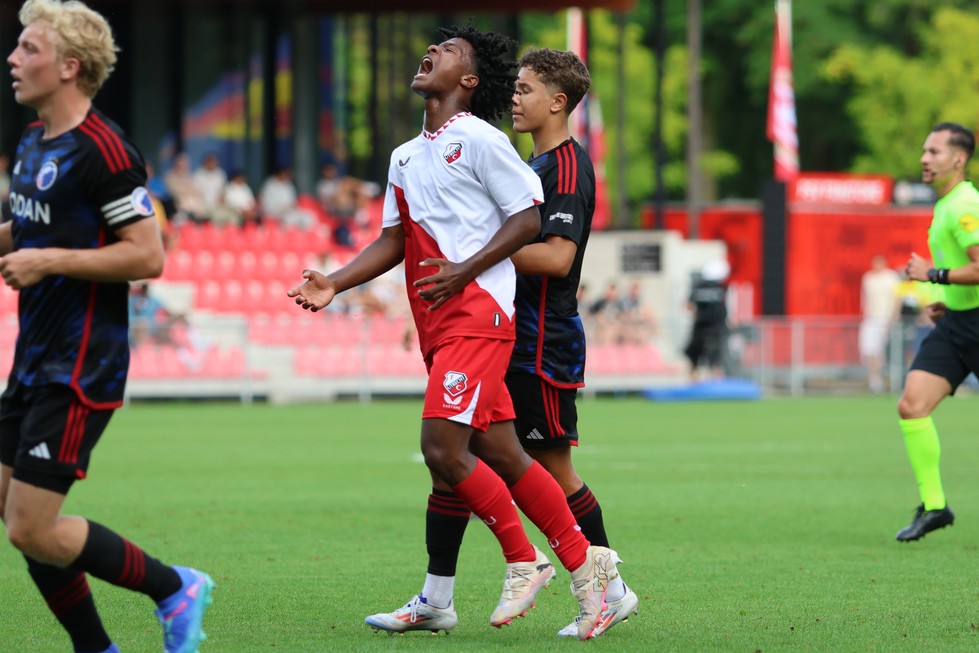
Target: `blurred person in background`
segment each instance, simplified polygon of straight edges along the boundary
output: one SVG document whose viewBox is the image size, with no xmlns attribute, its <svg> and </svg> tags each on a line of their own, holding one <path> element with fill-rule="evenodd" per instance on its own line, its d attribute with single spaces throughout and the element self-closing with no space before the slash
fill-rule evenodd
<svg viewBox="0 0 979 653">
<path fill-rule="evenodd" d="M 728 331 L 727 318 L 727 289 L 726 282 L 731 270 L 726 260 L 720 259 L 708 262 L 694 279 L 688 299 L 688 309 L 693 312 L 692 328 L 689 340 L 684 352 L 690 363 L 690 379 L 694 382 L 701 380 L 703 368 L 707 367 L 707 377 L 712 378 L 722 378 L 725 374 L 725 369 Z"/>
<path fill-rule="evenodd" d="M 259 194 L 259 202 L 262 218 L 271 220 L 285 226 L 293 226 L 303 229 L 309 229 L 316 221 L 316 216 L 309 211 L 299 206 L 297 189 L 293 181 L 293 173 L 291 168 L 283 166 L 267 177 L 261 187 Z"/>
<path fill-rule="evenodd" d="M 206 222 L 207 210 L 204 198 L 193 178 L 189 156 L 185 153 L 180 153 L 174 158 L 171 168 L 164 174 L 164 182 L 173 200 L 175 212 L 173 216 L 176 222 L 181 223 L 188 220 L 197 223 Z"/>
<path fill-rule="evenodd" d="M 858 341 L 859 352 L 867 370 L 868 387 L 872 393 L 877 394 L 884 392 L 883 372 L 890 333 L 899 316 L 900 306 L 897 290 L 900 278 L 897 272 L 887 266 L 886 258 L 882 255 L 872 257 L 871 268 L 862 275 L 860 299 L 862 317 L 859 328 Z"/>
<path fill-rule="evenodd" d="M 227 174 L 221 166 L 219 157 L 213 153 L 206 153 L 203 158 L 201 166 L 194 171 L 192 179 L 202 200 L 204 209 L 204 217 L 213 223 L 219 224 L 233 220 L 234 214 L 223 209 L 224 192 L 228 182 Z"/>
<path fill-rule="evenodd" d="M 258 203 L 243 171 L 237 169 L 231 175 L 228 183 L 225 188 L 222 205 L 228 211 L 232 212 L 234 216 L 234 222 L 240 225 L 254 224 L 258 222 Z"/>
<path fill-rule="evenodd" d="M 0 204 L 8 201 L 11 178 L 9 168 L 9 159 L 8 155 L 4 153 L 0 153 Z"/>
<path fill-rule="evenodd" d="M 944 300 L 944 293 L 941 286 L 909 279 L 902 270 L 901 279 L 896 290 L 900 307 L 899 311 L 901 320 L 904 358 L 904 366 L 909 367 L 926 335 L 934 328 L 934 324 L 929 317 L 925 309 L 928 305 Z"/>
</svg>

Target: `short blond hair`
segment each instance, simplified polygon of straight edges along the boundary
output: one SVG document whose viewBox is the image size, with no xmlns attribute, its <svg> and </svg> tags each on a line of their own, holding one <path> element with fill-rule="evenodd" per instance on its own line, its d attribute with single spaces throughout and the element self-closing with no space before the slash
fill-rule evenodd
<svg viewBox="0 0 979 653">
<path fill-rule="evenodd" d="M 19 11 L 19 20 L 24 27 L 36 22 L 42 22 L 49 26 L 58 37 L 54 44 L 61 59 L 75 58 L 79 61 L 78 85 L 80 90 L 90 97 L 94 97 L 116 66 L 118 48 L 114 40 L 111 28 L 103 16 L 77 0 L 62 2 L 58 0 L 26 0 Z"/>
</svg>

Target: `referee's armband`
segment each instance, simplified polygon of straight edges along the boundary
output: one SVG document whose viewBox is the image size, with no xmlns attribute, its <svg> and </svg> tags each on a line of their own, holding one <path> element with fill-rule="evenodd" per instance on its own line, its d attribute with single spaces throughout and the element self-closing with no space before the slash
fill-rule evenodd
<svg viewBox="0 0 979 653">
<path fill-rule="evenodd" d="M 928 280 L 930 283 L 944 285 L 949 285 L 949 269 L 943 268 L 937 269 L 933 268 L 928 270 L 927 275 Z"/>
</svg>

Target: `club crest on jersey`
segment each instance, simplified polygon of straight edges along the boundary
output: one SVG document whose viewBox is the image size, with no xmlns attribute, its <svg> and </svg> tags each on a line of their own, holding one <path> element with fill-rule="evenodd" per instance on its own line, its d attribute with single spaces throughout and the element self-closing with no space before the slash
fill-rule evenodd
<svg viewBox="0 0 979 653">
<path fill-rule="evenodd" d="M 458 160 L 461 156 L 462 148 L 462 143 L 454 142 L 448 144 L 443 154 L 444 159 L 450 164 L 451 164 Z"/>
<path fill-rule="evenodd" d="M 36 178 L 36 185 L 39 190 L 43 191 L 52 187 L 58 177 L 59 170 L 56 161 L 50 160 L 43 164 Z"/>
<path fill-rule="evenodd" d="M 130 202 L 133 209 L 137 214 L 147 217 L 154 215 L 155 211 L 149 193 L 145 187 L 139 187 L 134 189 L 130 197 Z"/>
</svg>

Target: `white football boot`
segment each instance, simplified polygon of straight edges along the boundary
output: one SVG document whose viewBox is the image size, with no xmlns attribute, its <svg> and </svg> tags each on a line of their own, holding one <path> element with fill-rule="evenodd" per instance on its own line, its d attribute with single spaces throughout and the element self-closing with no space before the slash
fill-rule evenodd
<svg viewBox="0 0 979 653">
<path fill-rule="evenodd" d="M 528 610 L 534 607 L 537 594 L 550 583 L 556 574 L 553 566 L 546 556 L 535 546 L 536 559 L 531 562 L 508 563 L 501 600 L 489 619 L 492 626 L 500 627 L 511 623 L 514 618 L 524 616 Z"/>
<path fill-rule="evenodd" d="M 447 633 L 455 627 L 458 621 L 456 613 L 452 604 L 447 608 L 437 608 L 428 604 L 421 595 L 416 595 L 405 606 L 391 613 L 380 613 L 366 617 L 365 622 L 375 631 L 384 630 L 391 634 L 417 630 L 430 630 L 434 636 L 438 630 L 443 630 Z"/>
</svg>

